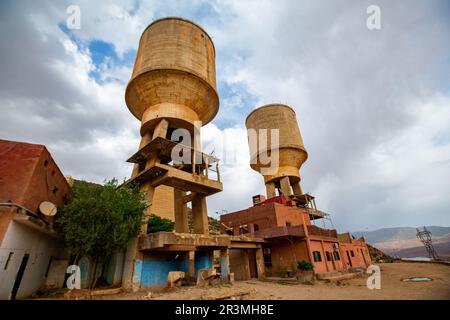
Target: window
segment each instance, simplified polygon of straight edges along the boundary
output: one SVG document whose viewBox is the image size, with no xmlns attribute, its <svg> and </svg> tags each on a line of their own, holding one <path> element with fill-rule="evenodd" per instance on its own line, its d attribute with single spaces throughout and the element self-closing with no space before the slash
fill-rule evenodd
<svg viewBox="0 0 450 320">
<path fill-rule="evenodd" d="M 352 250 L 350 251 L 351 257 L 354 257 L 354 251 Z"/>
<path fill-rule="evenodd" d="M 14 253 L 13 252 L 9 252 L 9 254 L 4 267 L 4 270 L 7 270 L 9 263 L 11 260 Z"/>
<path fill-rule="evenodd" d="M 330 252 L 326 251 L 326 255 L 327 261 L 332 261 L 332 254 Z"/>
<path fill-rule="evenodd" d="M 286 221 L 285 223 L 286 227 L 291 227 L 291 222 Z"/>
<path fill-rule="evenodd" d="M 269 268 L 272 267 L 271 252 L 270 248 L 266 247 L 264 248 L 263 249 L 263 254 L 264 262 L 265 266 Z"/>
<path fill-rule="evenodd" d="M 333 251 L 334 259 L 334 260 L 339 261 L 340 259 L 340 257 L 339 252 L 335 251 L 334 253 Z"/>
<path fill-rule="evenodd" d="M 322 261 L 320 252 L 318 251 L 313 251 L 313 257 L 315 262 L 320 262 Z"/>
<path fill-rule="evenodd" d="M 255 232 L 259 230 L 259 228 L 258 224 L 254 224 L 254 230 Z"/>
</svg>

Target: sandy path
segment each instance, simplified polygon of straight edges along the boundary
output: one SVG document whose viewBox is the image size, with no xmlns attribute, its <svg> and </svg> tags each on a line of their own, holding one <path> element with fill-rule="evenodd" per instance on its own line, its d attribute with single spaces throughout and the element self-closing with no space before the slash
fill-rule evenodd
<svg viewBox="0 0 450 320">
<path fill-rule="evenodd" d="M 381 268 L 381 290 L 369 290 L 366 286 L 366 276 L 338 282 L 332 282 L 316 281 L 313 285 L 301 284 L 284 284 L 269 282 L 263 282 L 255 280 L 245 281 L 238 281 L 232 286 L 223 286 L 205 289 L 193 287 L 185 287 L 162 293 L 148 293 L 144 291 L 133 293 L 123 293 L 112 296 L 100 296 L 95 299 L 147 299 L 164 300 L 168 299 L 187 300 L 210 299 L 224 299 L 228 298 L 237 299 L 353 299 L 439 299 L 450 300 L 450 266 L 426 263 L 406 263 L 391 263 L 379 264 Z M 434 280 L 427 282 L 402 282 L 401 279 L 410 277 L 429 277 Z"/>
</svg>

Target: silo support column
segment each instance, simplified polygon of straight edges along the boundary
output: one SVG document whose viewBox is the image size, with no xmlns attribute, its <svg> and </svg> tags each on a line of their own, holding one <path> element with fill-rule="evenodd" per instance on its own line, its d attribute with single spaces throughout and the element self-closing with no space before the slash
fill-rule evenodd
<svg viewBox="0 0 450 320">
<path fill-rule="evenodd" d="M 206 197 L 200 194 L 197 194 L 192 201 L 192 207 L 193 229 L 193 233 L 198 234 L 209 234 L 208 218 L 207 214 L 207 210 Z"/>
<path fill-rule="evenodd" d="M 188 210 L 186 205 L 183 200 L 184 195 L 185 197 L 185 192 L 181 190 L 175 188 L 174 190 L 174 194 L 175 220 L 175 231 L 178 233 L 189 233 L 188 218 Z"/>
<path fill-rule="evenodd" d="M 294 195 L 298 196 L 303 194 L 301 187 L 299 182 L 292 184 L 292 187 Z"/>
<path fill-rule="evenodd" d="M 195 270 L 195 251 L 189 251 L 188 254 L 188 273 L 187 271 L 188 280 L 194 280 L 196 279 Z"/>
<path fill-rule="evenodd" d="M 220 259 L 221 275 L 221 279 L 224 283 L 228 283 L 228 276 L 230 271 L 229 264 L 229 249 L 227 248 L 220 250 L 221 255 Z"/>
<path fill-rule="evenodd" d="M 280 185 L 282 194 L 286 196 L 290 196 L 292 194 L 291 192 L 291 188 L 289 180 L 289 177 L 284 177 L 280 179 Z"/>
<path fill-rule="evenodd" d="M 267 199 L 272 198 L 276 196 L 275 191 L 275 184 L 272 182 L 268 182 L 267 184 L 266 182 L 266 187 Z"/>
</svg>

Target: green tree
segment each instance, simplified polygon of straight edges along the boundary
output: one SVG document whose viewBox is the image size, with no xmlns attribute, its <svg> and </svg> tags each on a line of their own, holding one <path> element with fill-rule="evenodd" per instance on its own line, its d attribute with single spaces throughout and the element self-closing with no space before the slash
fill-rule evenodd
<svg viewBox="0 0 450 320">
<path fill-rule="evenodd" d="M 156 215 L 152 214 L 151 214 L 148 220 L 147 233 L 153 233 L 161 231 L 173 231 L 174 227 L 174 222 L 168 219 L 162 218 Z"/>
<path fill-rule="evenodd" d="M 140 192 L 137 185 L 132 186 L 124 185 L 119 188 L 117 179 L 112 179 L 103 186 L 80 182 L 75 185 L 73 190 L 74 194 L 71 202 L 60 210 L 56 223 L 59 236 L 64 243 L 76 257 L 76 263 L 84 254 L 92 257 L 94 261 L 94 275 L 96 275 L 99 260 L 106 261 L 116 250 L 125 249 L 130 239 L 137 235 L 143 222 L 144 211 L 147 207 L 144 201 L 144 194 Z M 89 287 L 95 287 L 98 278 L 94 277 Z"/>
</svg>

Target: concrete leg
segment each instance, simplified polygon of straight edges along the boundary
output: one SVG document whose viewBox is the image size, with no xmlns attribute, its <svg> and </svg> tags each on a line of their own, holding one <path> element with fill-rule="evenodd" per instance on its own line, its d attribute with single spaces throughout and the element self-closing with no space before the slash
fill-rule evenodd
<svg viewBox="0 0 450 320">
<path fill-rule="evenodd" d="M 124 268 L 122 278 L 122 286 L 124 290 L 129 291 L 135 291 L 139 290 L 141 283 L 141 276 L 143 261 L 143 257 L 142 253 L 138 249 L 138 236 L 132 239 L 128 244 L 126 253 L 125 258 Z M 146 192 L 146 202 L 151 205 L 153 198 L 155 188 L 147 184 L 141 185 L 141 191 Z M 143 224 L 141 227 L 140 234 L 147 234 L 147 224 Z M 148 208 L 144 214 L 144 219 L 148 219 L 150 215 L 150 208 Z"/>
<path fill-rule="evenodd" d="M 255 255 L 256 255 L 257 274 L 259 280 L 263 280 L 265 277 L 265 268 L 264 261 L 263 250 L 261 246 L 260 248 L 256 249 Z"/>
<path fill-rule="evenodd" d="M 294 195 L 298 196 L 303 194 L 301 187 L 299 182 L 292 184 L 292 187 Z"/>
<path fill-rule="evenodd" d="M 147 208 L 144 214 L 144 219 L 147 220 L 151 214 L 150 210 L 153 199 L 154 191 L 155 193 L 155 188 L 150 185 L 151 184 L 146 183 L 141 186 L 141 191 L 145 192 L 146 194 L 145 202 L 146 200 L 146 202 L 150 207 Z M 147 234 L 147 224 L 143 224 L 141 228 L 141 234 Z"/>
<path fill-rule="evenodd" d="M 175 188 L 174 190 L 175 214 L 175 231 L 179 233 L 189 233 L 188 218 L 188 210 L 186 205 L 183 201 L 183 198 L 185 194 L 185 192 Z"/>
<path fill-rule="evenodd" d="M 220 260 L 221 272 L 221 280 L 224 282 L 228 282 L 228 276 L 230 271 L 229 260 L 229 249 L 228 248 L 220 250 L 221 254 Z"/>
<path fill-rule="evenodd" d="M 266 183 L 266 187 L 267 199 L 272 198 L 276 196 L 275 189 L 275 184 L 272 182 L 268 182 L 270 183 Z"/>
<path fill-rule="evenodd" d="M 189 251 L 188 254 L 188 269 L 187 278 L 190 280 L 195 280 L 196 276 L 195 271 L 195 251 Z"/>
<path fill-rule="evenodd" d="M 168 121 L 166 119 L 162 119 L 155 127 L 152 137 L 152 139 L 154 139 L 158 137 L 166 138 L 167 132 L 169 125 Z"/>
<path fill-rule="evenodd" d="M 192 201 L 192 207 L 193 229 L 193 234 L 209 234 L 209 229 L 207 211 L 206 197 L 202 195 L 197 194 Z"/>
<path fill-rule="evenodd" d="M 280 183 L 282 194 L 288 197 L 292 194 L 291 189 L 290 183 L 289 181 L 289 177 L 284 177 L 280 179 Z"/>
<path fill-rule="evenodd" d="M 122 288 L 126 291 L 136 291 L 140 289 L 141 276 L 143 259 L 143 255 L 138 250 L 138 237 L 133 237 L 135 238 L 131 239 L 127 247 L 125 258 L 124 268 L 122 278 Z"/>
</svg>

